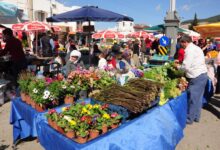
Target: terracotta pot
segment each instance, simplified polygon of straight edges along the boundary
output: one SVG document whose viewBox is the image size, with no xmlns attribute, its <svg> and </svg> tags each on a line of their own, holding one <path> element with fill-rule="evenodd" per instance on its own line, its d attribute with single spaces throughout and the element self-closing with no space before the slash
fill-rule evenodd
<svg viewBox="0 0 220 150">
<path fill-rule="evenodd" d="M 74 102 L 74 96 L 70 96 L 66 95 L 64 101 L 65 104 L 73 104 Z"/>
<path fill-rule="evenodd" d="M 103 125 L 102 128 L 102 134 L 106 133 L 108 130 L 108 126 L 107 125 Z"/>
<path fill-rule="evenodd" d="M 37 105 L 36 103 L 35 108 L 38 112 L 43 112 L 47 109 L 46 108 L 43 104 L 42 106 L 38 104 Z"/>
<path fill-rule="evenodd" d="M 57 125 L 57 127 L 56 127 L 58 132 L 64 135 L 65 135 L 65 132 L 64 131 L 61 127 Z"/>
<path fill-rule="evenodd" d="M 25 102 L 26 100 L 26 93 L 22 92 L 20 92 L 21 98 L 21 100 Z"/>
<path fill-rule="evenodd" d="M 48 124 L 52 127 L 54 128 L 54 121 L 52 121 L 49 117 L 48 122 Z"/>
<path fill-rule="evenodd" d="M 112 124 L 111 127 L 113 129 L 117 128 L 119 125 L 118 123 L 114 123 L 116 124 Z"/>
<path fill-rule="evenodd" d="M 93 139 L 99 136 L 99 131 L 97 130 L 90 130 L 89 136 L 91 140 L 92 139 Z"/>
<path fill-rule="evenodd" d="M 75 132 L 73 131 L 68 131 L 68 133 L 67 131 L 65 135 L 69 138 L 71 139 L 75 137 Z"/>
<path fill-rule="evenodd" d="M 83 143 L 87 142 L 88 136 L 85 137 L 77 136 L 76 140 L 77 142 L 82 144 Z"/>
<path fill-rule="evenodd" d="M 53 128 L 56 130 L 58 130 L 59 127 L 55 121 L 53 123 Z"/>
</svg>

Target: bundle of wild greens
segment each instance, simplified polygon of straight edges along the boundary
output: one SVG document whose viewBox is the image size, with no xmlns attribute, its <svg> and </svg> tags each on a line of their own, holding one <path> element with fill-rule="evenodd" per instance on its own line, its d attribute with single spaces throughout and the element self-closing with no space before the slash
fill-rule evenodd
<svg viewBox="0 0 220 150">
<path fill-rule="evenodd" d="M 134 113 L 140 113 L 145 110 L 151 106 L 151 102 L 155 100 L 157 97 L 159 93 L 162 86 L 162 84 L 153 81 L 137 78 L 139 79 L 133 79 L 128 81 L 128 82 L 125 86 L 121 86 L 116 84 L 113 84 L 97 93 L 91 97 L 97 100 L 103 101 L 110 104 L 118 105 L 122 106 L 126 108 L 130 111 Z"/>
</svg>

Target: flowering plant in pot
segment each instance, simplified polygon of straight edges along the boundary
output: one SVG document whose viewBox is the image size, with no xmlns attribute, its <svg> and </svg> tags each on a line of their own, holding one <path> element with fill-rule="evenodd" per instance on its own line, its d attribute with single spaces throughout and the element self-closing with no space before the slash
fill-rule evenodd
<svg viewBox="0 0 220 150">
<path fill-rule="evenodd" d="M 81 91 L 86 91 L 90 90 L 93 86 L 94 85 L 94 81 L 99 79 L 94 72 L 88 71 L 90 70 L 85 70 L 77 69 L 77 70 L 70 73 L 68 77 L 68 81 L 72 83 L 75 87 L 75 93 L 77 93 L 77 94 Z"/>
<path fill-rule="evenodd" d="M 71 117 L 73 116 L 64 115 L 64 117 L 63 117 L 67 122 L 65 127 L 64 128 L 65 133 L 67 137 L 72 139 L 73 138 L 75 137 L 75 131 L 77 127 L 77 121 L 78 123 L 77 118 Z"/>
<path fill-rule="evenodd" d="M 97 121 L 97 120 L 100 116 L 100 114 L 93 114 L 92 117 L 92 121 L 90 125 L 90 139 L 93 139 L 99 136 L 100 131 L 102 131 L 102 124 Z"/>
<path fill-rule="evenodd" d="M 21 99 L 24 101 L 26 101 L 26 96 L 28 93 L 28 84 L 29 86 L 31 79 L 32 81 L 33 75 L 31 72 L 23 71 L 19 74 L 18 82 L 20 91 Z"/>
<path fill-rule="evenodd" d="M 74 103 L 75 91 L 75 86 L 69 82 L 65 81 L 64 80 L 61 84 L 61 87 L 63 92 L 62 92 L 65 97 L 64 98 L 64 103 L 67 104 L 73 104 Z"/>
<path fill-rule="evenodd" d="M 49 112 L 45 114 L 48 121 L 48 124 L 53 127 L 54 127 L 54 123 L 58 121 L 59 117 L 58 119 L 58 114 L 55 109 L 51 109 L 48 111 Z"/>
<path fill-rule="evenodd" d="M 35 100 L 36 104 L 36 109 L 41 112 L 45 110 L 48 105 L 49 107 L 49 104 L 57 105 L 57 102 L 53 100 L 56 98 L 52 96 L 54 95 L 51 95 L 50 90 L 49 92 L 46 88 L 43 92 L 43 94 L 41 95 L 36 96 Z"/>
<path fill-rule="evenodd" d="M 102 133 L 106 133 L 108 131 L 108 127 L 111 125 L 110 120 L 110 116 L 107 112 L 103 112 L 105 113 L 101 114 L 101 116 L 97 118 L 98 126 L 101 127 L 102 127 Z"/>
<path fill-rule="evenodd" d="M 117 128 L 121 120 L 122 116 L 115 112 L 113 112 L 112 114 L 111 112 L 110 118 L 111 116 L 110 120 L 111 126 L 112 129 Z"/>
<path fill-rule="evenodd" d="M 79 121 L 77 125 L 76 130 L 77 139 L 76 140 L 80 143 L 85 143 L 87 141 L 89 132 L 88 133 L 89 125 L 87 122 L 83 121 Z"/>
<path fill-rule="evenodd" d="M 62 91 L 61 86 L 62 85 L 60 81 L 54 81 L 50 83 L 47 87 L 47 89 L 50 93 L 50 99 L 54 98 L 53 99 L 52 101 L 53 105 L 57 105 L 55 106 L 59 105 L 59 100 L 61 96 Z"/>
<path fill-rule="evenodd" d="M 36 79 L 36 78 L 32 80 L 31 80 L 28 86 L 28 89 L 30 97 L 32 101 L 31 102 L 31 103 L 35 102 L 33 103 L 39 103 L 39 101 L 41 98 L 43 94 L 46 87 L 46 85 L 45 81 L 41 79 Z"/>
</svg>

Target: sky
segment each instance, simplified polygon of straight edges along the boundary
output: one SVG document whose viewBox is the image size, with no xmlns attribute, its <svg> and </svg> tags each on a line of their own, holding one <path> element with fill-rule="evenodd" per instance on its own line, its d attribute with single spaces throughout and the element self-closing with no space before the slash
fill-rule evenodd
<svg viewBox="0 0 220 150">
<path fill-rule="evenodd" d="M 90 5 L 97 6 L 100 8 L 105 9 L 121 14 L 126 15 L 133 18 L 136 25 L 137 24 L 146 24 L 152 26 L 152 25 L 156 25 L 164 23 L 164 17 L 166 16 L 166 12 L 169 10 L 170 0 L 56 0 L 67 6 L 81 6 Z M 195 13 L 197 14 L 197 19 L 201 19 L 217 15 L 220 15 L 220 0 L 176 0 L 176 9 L 181 20 L 182 21 L 195 18 L 194 17 Z M 102 23 L 96 22 L 95 24 L 95 28 L 99 30 L 102 29 L 112 28 L 112 27 L 116 26 L 116 23 Z"/>
</svg>

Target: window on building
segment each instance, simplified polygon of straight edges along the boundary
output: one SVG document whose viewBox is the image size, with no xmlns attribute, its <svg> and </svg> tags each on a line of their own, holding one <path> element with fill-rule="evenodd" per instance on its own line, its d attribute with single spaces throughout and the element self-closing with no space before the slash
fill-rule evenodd
<svg viewBox="0 0 220 150">
<path fill-rule="evenodd" d="M 52 8 L 56 9 L 56 4 L 52 4 Z"/>
<path fill-rule="evenodd" d="M 123 22 L 123 28 L 125 26 L 125 22 Z"/>
<path fill-rule="evenodd" d="M 130 26 L 132 26 L 132 23 L 130 23 Z"/>
<path fill-rule="evenodd" d="M 41 21 L 43 21 L 41 22 L 45 21 L 46 17 L 46 13 L 42 11 L 38 11 L 37 13 L 36 11 L 36 18 L 35 16 L 36 20 Z"/>
</svg>

